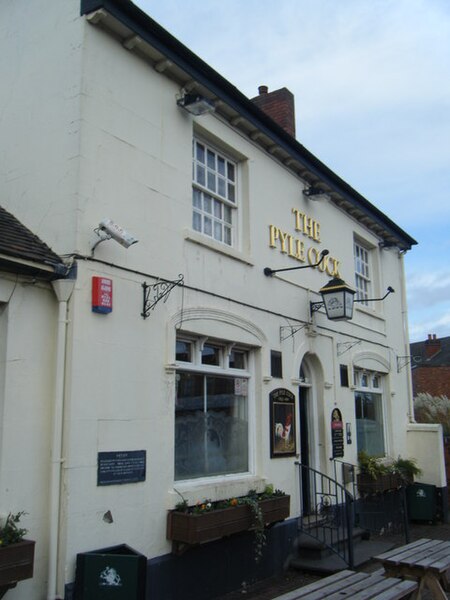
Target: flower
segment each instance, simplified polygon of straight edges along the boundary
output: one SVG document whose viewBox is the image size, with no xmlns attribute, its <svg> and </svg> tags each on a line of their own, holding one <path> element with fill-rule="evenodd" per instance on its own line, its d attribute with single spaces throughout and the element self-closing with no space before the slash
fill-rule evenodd
<svg viewBox="0 0 450 600">
<path fill-rule="evenodd" d="M 196 514 L 233 507 L 251 502 L 256 502 L 274 497 L 285 496 L 284 492 L 278 489 L 274 489 L 274 485 L 270 484 L 265 487 L 264 491 L 259 493 L 255 490 L 250 490 L 245 496 L 235 497 L 223 500 L 213 501 L 210 499 L 199 500 L 193 505 L 188 505 L 188 502 L 177 492 L 181 497 L 183 502 L 179 502 L 175 507 L 174 511 L 192 514 Z"/>
</svg>

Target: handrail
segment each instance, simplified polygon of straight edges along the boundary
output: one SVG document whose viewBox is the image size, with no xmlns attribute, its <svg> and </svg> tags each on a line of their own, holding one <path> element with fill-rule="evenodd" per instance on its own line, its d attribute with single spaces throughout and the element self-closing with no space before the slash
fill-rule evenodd
<svg viewBox="0 0 450 600">
<path fill-rule="evenodd" d="M 302 532 L 318 540 L 344 560 L 350 568 L 354 568 L 353 532 L 354 524 L 353 495 L 341 484 L 335 479 L 297 461 L 295 464 L 299 467 L 300 475 L 300 496 L 307 492 L 308 496 L 304 505 L 309 507 L 308 514 L 302 514 L 299 521 L 300 528 Z M 308 481 L 307 490 L 303 489 L 302 482 Z"/>
<path fill-rule="evenodd" d="M 352 481 L 347 483 L 344 481 L 343 486 L 348 485 L 348 483 L 352 483 L 352 494 L 355 499 L 356 497 L 356 475 L 359 471 L 359 466 L 354 464 L 347 461 L 344 461 L 334 457 L 332 457 L 328 460 L 333 461 L 333 464 L 335 480 L 338 481 L 337 468 L 337 463 L 342 464 L 342 480 L 344 480 L 344 470 L 347 469 L 347 471 L 352 477 Z"/>
</svg>

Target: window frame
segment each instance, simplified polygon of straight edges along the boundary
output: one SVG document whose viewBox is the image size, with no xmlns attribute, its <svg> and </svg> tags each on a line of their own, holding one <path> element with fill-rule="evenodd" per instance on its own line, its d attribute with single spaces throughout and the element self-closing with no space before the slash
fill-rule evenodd
<svg viewBox="0 0 450 600">
<path fill-rule="evenodd" d="M 387 456 L 387 438 L 386 415 L 385 382 L 385 378 L 378 372 L 368 370 L 359 368 L 354 370 L 353 376 L 354 382 L 354 399 L 355 421 L 357 426 L 359 420 L 363 420 L 357 418 L 357 396 L 364 396 L 362 395 L 377 397 L 379 400 L 379 405 L 381 413 L 381 417 L 379 421 L 374 421 L 379 423 L 382 431 L 381 439 L 383 448 L 381 453 L 373 454 L 366 448 L 361 448 L 361 442 L 358 436 L 358 426 L 356 429 L 356 440 L 358 453 L 362 450 L 373 456 Z"/>
<path fill-rule="evenodd" d="M 253 403 L 254 368 L 252 348 L 245 345 L 231 343 L 213 338 L 189 335 L 177 334 L 176 343 L 180 341 L 190 344 L 192 349 L 191 361 L 182 361 L 175 359 L 175 374 L 188 373 L 203 375 L 205 383 L 208 377 L 223 377 L 236 380 L 241 379 L 246 381 L 245 407 L 247 428 L 246 440 L 247 444 L 247 469 L 243 471 L 231 471 L 219 474 L 206 474 L 184 478 L 177 478 L 174 460 L 174 481 L 178 484 L 189 484 L 210 483 L 217 479 L 230 478 L 234 479 L 251 476 L 253 467 L 253 435 L 251 425 L 254 410 Z M 206 344 L 220 348 L 220 360 L 218 365 L 202 364 L 202 351 Z M 232 351 L 243 352 L 245 356 L 244 361 L 245 368 L 234 368 L 229 366 Z M 174 427 L 176 422 L 176 406 L 174 406 Z M 174 453 L 176 444 L 176 438 L 174 438 Z M 175 402 L 177 395 L 174 391 Z"/>
<path fill-rule="evenodd" d="M 228 249 L 238 250 L 239 237 L 238 233 L 239 205 L 239 161 L 228 153 L 221 150 L 198 135 L 194 135 L 192 142 L 192 214 L 191 228 L 195 233 Z M 204 158 L 203 163 L 198 157 L 198 146 L 204 147 Z M 209 176 L 214 177 L 215 184 L 214 189 L 208 186 Z M 224 183 L 225 193 L 221 193 L 218 189 L 220 181 Z M 204 169 L 204 179 L 202 182 L 198 175 L 200 169 Z M 214 169 L 208 160 L 214 154 Z M 230 166 L 234 172 L 234 179 L 229 178 Z M 224 172 L 220 171 L 219 164 L 221 160 L 224 165 Z M 216 236 L 216 232 L 220 229 L 220 236 Z M 207 208 L 209 202 L 211 208 Z M 229 219 L 225 216 L 229 213 Z M 232 195 L 229 190 L 233 190 Z"/>
<path fill-rule="evenodd" d="M 373 269 L 372 250 L 367 244 L 354 237 L 353 244 L 354 268 L 354 273 L 356 293 L 355 300 L 358 300 L 360 305 L 367 307 L 369 306 L 367 300 L 373 295 Z"/>
</svg>

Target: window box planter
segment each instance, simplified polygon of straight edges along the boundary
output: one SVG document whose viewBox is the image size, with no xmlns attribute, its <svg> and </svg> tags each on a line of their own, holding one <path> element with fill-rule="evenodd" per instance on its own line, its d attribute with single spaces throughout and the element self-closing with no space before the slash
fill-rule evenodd
<svg viewBox="0 0 450 600">
<path fill-rule="evenodd" d="M 405 480 L 398 474 L 387 473 L 378 475 L 376 479 L 375 479 L 370 475 L 366 473 L 361 473 L 357 475 L 357 485 L 359 493 L 363 495 L 381 493 L 386 491 L 398 489 L 400 487 L 405 484 Z"/>
<path fill-rule="evenodd" d="M 180 544 L 195 545 L 215 540 L 254 528 L 254 520 L 250 506 L 246 504 L 239 505 L 222 509 L 213 510 L 199 514 L 180 512 L 175 510 L 169 511 L 167 521 L 167 539 L 175 541 L 174 552 L 180 549 Z M 262 513 L 265 526 L 286 519 L 290 512 L 290 495 L 283 495 L 258 501 Z"/>
<path fill-rule="evenodd" d="M 0 548 L 0 598 L 5 594 L 7 590 L 15 586 L 17 582 L 26 579 L 33 577 L 35 541 L 22 539 L 21 541 Z"/>
</svg>

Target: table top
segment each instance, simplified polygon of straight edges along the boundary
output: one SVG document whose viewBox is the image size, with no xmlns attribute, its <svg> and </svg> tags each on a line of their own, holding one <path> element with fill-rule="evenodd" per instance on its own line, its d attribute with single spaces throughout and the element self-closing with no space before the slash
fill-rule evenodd
<svg viewBox="0 0 450 600">
<path fill-rule="evenodd" d="M 381 562 L 386 567 L 401 567 L 404 569 L 409 569 L 428 571 L 440 574 L 446 572 L 450 567 L 450 542 L 423 538 L 412 543 L 402 546 L 373 558 Z"/>
<path fill-rule="evenodd" d="M 413 581 L 405 581 L 392 577 L 387 578 L 379 574 L 374 574 L 345 570 L 278 597 L 273 600 L 336 600 L 348 598 L 354 600 L 398 600 L 408 597 L 419 585 Z"/>
</svg>

